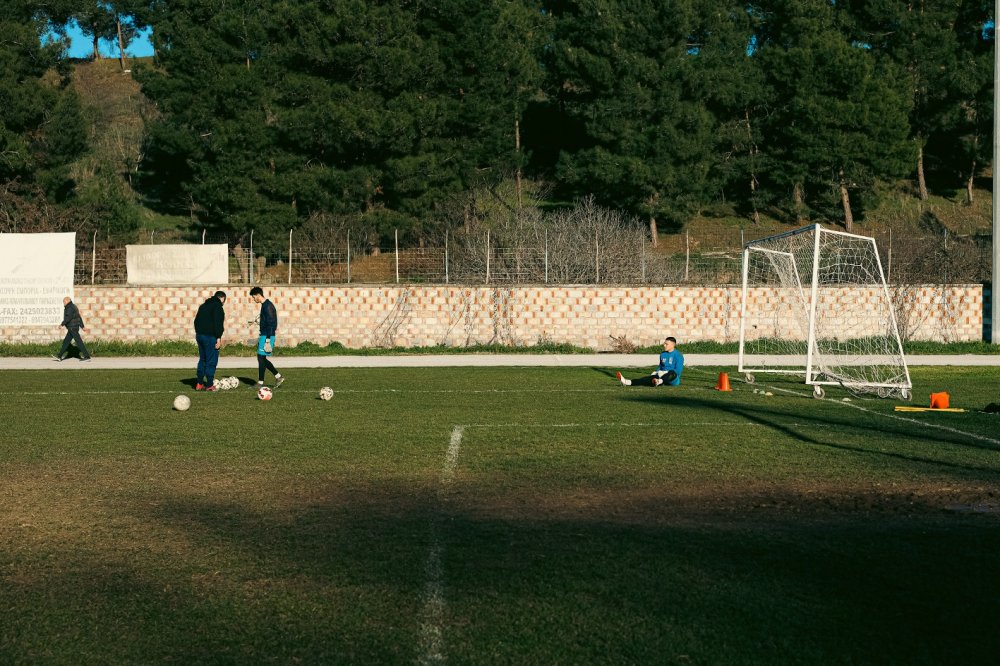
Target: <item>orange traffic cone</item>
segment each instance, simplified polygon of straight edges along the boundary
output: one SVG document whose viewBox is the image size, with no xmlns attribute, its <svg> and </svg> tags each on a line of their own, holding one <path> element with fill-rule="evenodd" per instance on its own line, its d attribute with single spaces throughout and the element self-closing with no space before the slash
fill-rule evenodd
<svg viewBox="0 0 1000 666">
<path fill-rule="evenodd" d="M 731 389 L 729 380 L 728 373 L 722 371 L 719 375 L 717 384 L 714 388 L 719 391 L 729 392 Z"/>
<path fill-rule="evenodd" d="M 947 392 L 931 393 L 930 396 L 930 409 L 948 409 L 950 405 L 950 397 Z"/>
</svg>

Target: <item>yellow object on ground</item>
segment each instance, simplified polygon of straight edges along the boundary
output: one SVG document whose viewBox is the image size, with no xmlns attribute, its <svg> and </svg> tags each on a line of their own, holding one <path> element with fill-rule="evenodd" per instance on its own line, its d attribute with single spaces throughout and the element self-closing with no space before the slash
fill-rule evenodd
<svg viewBox="0 0 1000 666">
<path fill-rule="evenodd" d="M 924 412 L 928 411 L 939 412 L 952 412 L 961 413 L 966 411 L 965 409 L 955 408 L 937 408 L 927 407 L 905 406 L 896 406 L 894 411 L 901 412 Z"/>
</svg>

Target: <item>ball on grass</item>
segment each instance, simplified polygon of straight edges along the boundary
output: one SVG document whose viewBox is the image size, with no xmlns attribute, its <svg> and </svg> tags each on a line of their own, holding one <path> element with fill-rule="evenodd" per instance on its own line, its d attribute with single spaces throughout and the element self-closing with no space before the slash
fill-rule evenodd
<svg viewBox="0 0 1000 666">
<path fill-rule="evenodd" d="M 185 411 L 189 409 L 191 405 L 191 401 L 189 397 L 183 394 L 175 397 L 173 404 L 173 408 L 178 411 Z"/>
<path fill-rule="evenodd" d="M 322 387 L 319 392 L 319 398 L 325 401 L 331 400 L 334 394 L 332 388 L 328 387 Z"/>
<path fill-rule="evenodd" d="M 269 387 L 265 386 L 261 386 L 257 392 L 257 396 L 260 400 L 265 401 L 271 400 L 272 396 L 272 391 Z"/>
</svg>

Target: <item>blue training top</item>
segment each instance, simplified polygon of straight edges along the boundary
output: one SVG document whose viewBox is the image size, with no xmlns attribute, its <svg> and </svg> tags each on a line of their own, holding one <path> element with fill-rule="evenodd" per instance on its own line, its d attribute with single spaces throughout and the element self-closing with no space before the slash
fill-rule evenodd
<svg viewBox="0 0 1000 666">
<path fill-rule="evenodd" d="M 664 351 L 660 353 L 658 370 L 661 374 L 672 370 L 677 374 L 673 381 L 665 382 L 666 384 L 675 386 L 680 384 L 681 376 L 683 371 L 684 361 L 683 354 L 676 349 L 670 352 Z"/>
</svg>

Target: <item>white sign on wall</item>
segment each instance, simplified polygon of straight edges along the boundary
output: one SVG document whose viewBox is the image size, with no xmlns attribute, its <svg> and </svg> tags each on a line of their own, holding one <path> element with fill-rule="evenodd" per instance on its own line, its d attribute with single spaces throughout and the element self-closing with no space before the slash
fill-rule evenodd
<svg viewBox="0 0 1000 666">
<path fill-rule="evenodd" d="M 210 245 L 128 245 L 126 249 L 127 281 L 129 285 L 223 285 L 228 283 L 228 246 L 224 244 L 212 244 Z"/>
<path fill-rule="evenodd" d="M 60 325 L 63 314 L 63 298 L 73 294 L 75 255 L 75 232 L 66 233 L 0 234 L 0 326 L 25 326 Z"/>
</svg>

